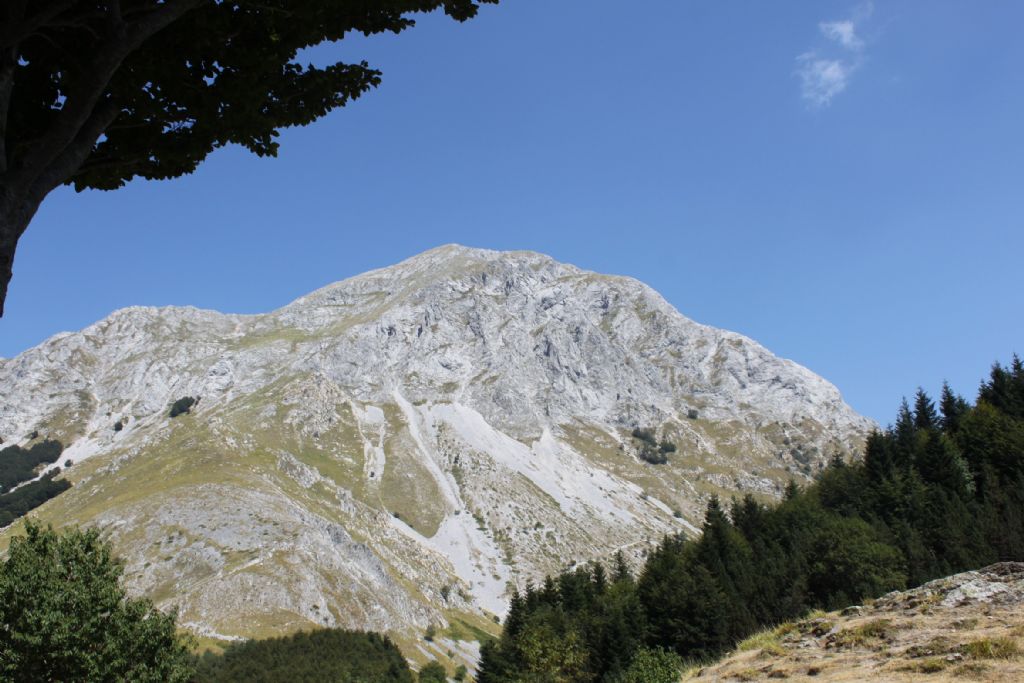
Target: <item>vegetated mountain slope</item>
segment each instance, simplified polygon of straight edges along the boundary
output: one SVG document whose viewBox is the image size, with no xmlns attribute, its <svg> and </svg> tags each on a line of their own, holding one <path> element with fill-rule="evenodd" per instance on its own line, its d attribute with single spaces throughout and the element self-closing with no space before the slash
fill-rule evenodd
<svg viewBox="0 0 1024 683">
<path fill-rule="evenodd" d="M 1024 563 L 1007 562 L 926 583 L 917 589 L 889 594 L 867 605 L 848 608 L 841 612 L 817 613 L 799 622 L 787 623 L 761 633 L 740 644 L 736 652 L 711 665 L 690 670 L 684 681 L 761 681 L 785 679 L 796 681 L 948 681 L 979 680 L 1012 683 L 1024 678 Z"/>
<path fill-rule="evenodd" d="M 75 463 L 66 475 L 76 486 L 37 511 L 45 520 L 103 526 L 125 558 L 132 590 L 181 609 L 181 622 L 199 633 L 222 637 L 270 635 L 316 624 L 416 633 L 433 624 L 481 625 L 504 612 L 508 589 L 562 568 L 566 559 L 606 558 L 620 548 L 636 558 L 665 533 L 696 529 L 708 495 L 744 491 L 777 497 L 788 478 L 812 475 L 832 454 L 856 454 L 871 424 L 848 408 L 830 383 L 740 335 L 691 322 L 640 281 L 586 272 L 531 252 L 505 253 L 447 246 L 321 289 L 267 315 L 239 316 L 185 308 L 126 308 L 78 333 L 62 334 L 0 365 L 0 437 L 22 444 L 33 431 L 70 445 L 63 456 Z M 653 429 L 655 442 L 675 445 L 666 465 L 644 463 L 634 428 Z M 170 419 L 169 404 L 187 395 L 200 399 L 190 412 Z"/>
</svg>

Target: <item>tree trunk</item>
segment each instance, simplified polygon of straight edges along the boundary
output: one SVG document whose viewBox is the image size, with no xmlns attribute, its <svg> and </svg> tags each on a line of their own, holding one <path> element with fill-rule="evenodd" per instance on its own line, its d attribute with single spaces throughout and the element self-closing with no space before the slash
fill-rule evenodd
<svg viewBox="0 0 1024 683">
<path fill-rule="evenodd" d="M 13 198 L 9 188 L 0 188 L 0 317 L 3 316 L 5 303 L 9 284 L 12 278 L 14 257 L 18 242 L 38 208 L 38 203 L 34 203 L 23 200 L 19 201 Z"/>
</svg>

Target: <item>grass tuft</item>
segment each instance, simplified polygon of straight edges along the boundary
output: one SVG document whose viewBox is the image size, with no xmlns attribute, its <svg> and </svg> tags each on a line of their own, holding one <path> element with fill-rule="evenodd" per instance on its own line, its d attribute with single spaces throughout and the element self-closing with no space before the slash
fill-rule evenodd
<svg viewBox="0 0 1024 683">
<path fill-rule="evenodd" d="M 984 638 L 964 644 L 961 649 L 964 654 L 974 659 L 1010 659 L 1021 655 L 1021 649 L 1013 639 L 1006 637 L 998 637 L 996 638 Z"/>
<path fill-rule="evenodd" d="M 975 629 L 979 622 L 978 618 L 970 617 L 972 618 L 966 618 L 955 620 L 952 624 L 953 630 L 971 630 Z"/>
<path fill-rule="evenodd" d="M 748 651 L 759 650 L 764 654 L 776 656 L 783 656 L 787 651 L 780 645 L 778 630 L 773 628 L 761 631 L 749 637 L 743 641 L 737 646 L 740 651 Z"/>
<path fill-rule="evenodd" d="M 984 677 L 989 670 L 989 665 L 979 662 L 966 662 L 952 670 L 951 673 L 954 677 L 977 678 Z"/>
<path fill-rule="evenodd" d="M 834 643 L 836 647 L 845 647 L 862 646 L 874 641 L 886 639 L 890 634 L 892 623 L 890 619 L 877 619 L 850 629 L 844 629 L 835 635 Z"/>
<path fill-rule="evenodd" d="M 954 650 L 952 642 L 947 637 L 939 636 L 924 644 L 914 645 L 908 648 L 905 653 L 906 657 L 916 658 L 920 658 L 939 655 L 944 655 Z"/>
<path fill-rule="evenodd" d="M 913 673 L 929 674 L 941 672 L 947 668 L 950 664 L 948 660 L 942 657 L 934 657 L 926 659 L 907 663 L 902 665 L 897 668 L 898 671 Z"/>
</svg>

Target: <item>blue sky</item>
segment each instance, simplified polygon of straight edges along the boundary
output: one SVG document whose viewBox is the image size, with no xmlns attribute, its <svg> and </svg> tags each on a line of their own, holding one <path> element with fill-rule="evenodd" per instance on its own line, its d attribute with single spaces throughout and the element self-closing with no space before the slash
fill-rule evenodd
<svg viewBox="0 0 1024 683">
<path fill-rule="evenodd" d="M 260 160 L 239 149 L 220 150 L 190 177 L 159 183 L 137 182 L 114 193 L 58 191 L 47 200 L 20 245 L 6 315 L 0 322 L 0 356 L 12 356 L 60 331 L 79 329 L 123 306 L 180 304 L 243 313 L 272 310 L 315 288 L 448 242 L 500 249 L 532 249 L 595 271 L 632 275 L 656 288 L 685 315 L 704 323 L 739 331 L 835 382 L 854 408 L 886 424 L 903 397 L 920 385 L 934 392 L 943 378 L 971 398 L 992 361 L 1023 352 L 1024 152 L 1024 4 L 1008 0 L 982 3 L 942 1 L 755 3 L 667 0 L 505 0 L 463 26 L 433 15 L 402 36 L 362 37 L 312 51 L 309 60 L 365 59 L 385 72 L 381 88 L 308 128 L 285 131 L 279 158 Z"/>
</svg>

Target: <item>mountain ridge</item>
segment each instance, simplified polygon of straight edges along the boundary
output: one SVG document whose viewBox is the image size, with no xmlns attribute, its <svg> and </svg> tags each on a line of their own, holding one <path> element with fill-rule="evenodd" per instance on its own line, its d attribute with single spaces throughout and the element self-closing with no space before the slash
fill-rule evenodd
<svg viewBox="0 0 1024 683">
<path fill-rule="evenodd" d="M 449 245 L 325 286 L 269 313 L 240 315 L 186 307 L 124 308 L 78 332 L 62 333 L 0 365 L 0 437 L 19 443 L 35 431 L 67 442 L 73 488 L 37 513 L 54 521 L 105 525 L 128 562 L 131 589 L 183 608 L 183 621 L 197 632 L 228 637 L 278 633 L 306 625 L 340 625 L 413 633 L 429 624 L 484 623 L 501 611 L 511 588 L 563 567 L 564 558 L 599 558 L 624 548 L 637 558 L 665 533 L 695 532 L 708 495 L 744 492 L 778 498 L 787 479 L 809 477 L 834 454 L 856 455 L 872 423 L 845 406 L 836 387 L 791 361 L 777 358 L 752 339 L 690 321 L 653 290 L 633 278 L 592 273 L 533 252 L 500 252 Z M 678 449 L 664 466 L 644 463 L 638 428 Z M 185 395 L 201 399 L 188 415 L 170 419 L 167 406 Z M 225 616 L 212 607 L 217 592 L 231 597 Z"/>
</svg>

